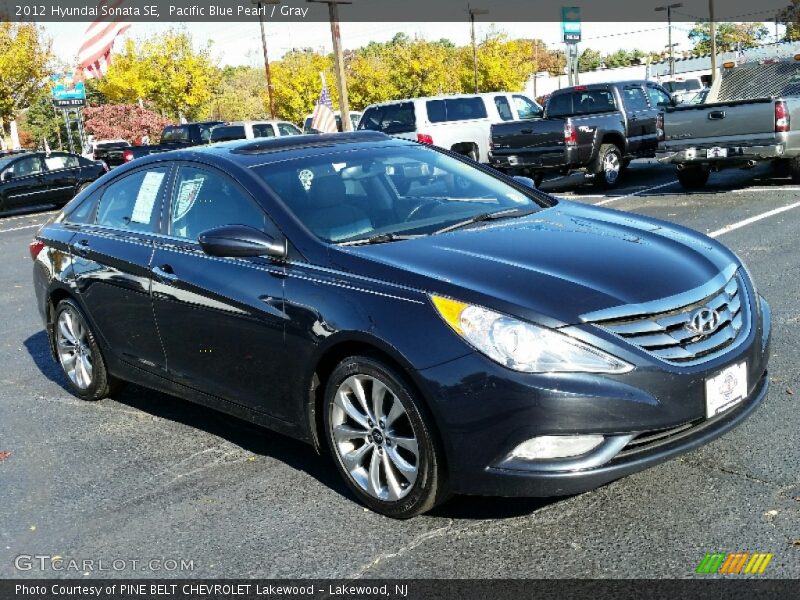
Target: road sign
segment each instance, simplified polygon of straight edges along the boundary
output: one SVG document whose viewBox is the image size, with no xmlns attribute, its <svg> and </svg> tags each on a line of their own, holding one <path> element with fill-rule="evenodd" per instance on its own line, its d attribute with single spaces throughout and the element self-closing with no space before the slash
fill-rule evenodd
<svg viewBox="0 0 800 600">
<path fill-rule="evenodd" d="M 71 108 L 84 106 L 86 101 L 86 95 L 84 81 L 76 80 L 74 72 L 59 73 L 52 76 L 53 85 L 52 92 L 52 98 L 55 106 L 61 108 Z"/>
<path fill-rule="evenodd" d="M 574 44 L 581 41 L 581 30 L 580 7 L 562 7 L 562 29 L 564 42 L 570 44 Z"/>
</svg>

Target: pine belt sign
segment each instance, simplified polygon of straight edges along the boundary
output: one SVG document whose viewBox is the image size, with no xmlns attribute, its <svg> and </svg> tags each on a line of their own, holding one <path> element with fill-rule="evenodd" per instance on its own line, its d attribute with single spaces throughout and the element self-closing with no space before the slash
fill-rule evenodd
<svg viewBox="0 0 800 600">
<path fill-rule="evenodd" d="M 564 42 L 570 44 L 574 44 L 581 41 L 581 32 L 580 9 L 579 7 L 562 7 L 562 29 Z"/>
<path fill-rule="evenodd" d="M 53 85 L 52 92 L 53 105 L 57 108 L 66 108 L 81 107 L 85 105 L 86 99 L 85 87 L 83 81 L 76 81 L 74 72 L 65 72 L 67 73 L 56 74 L 52 76 Z"/>
</svg>

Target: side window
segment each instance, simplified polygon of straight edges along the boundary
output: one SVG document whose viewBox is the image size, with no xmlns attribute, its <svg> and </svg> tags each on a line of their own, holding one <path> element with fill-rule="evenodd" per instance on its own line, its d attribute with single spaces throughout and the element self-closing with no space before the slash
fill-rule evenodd
<svg viewBox="0 0 800 600">
<path fill-rule="evenodd" d="M 520 120 L 525 120 L 540 117 L 542 113 L 541 108 L 528 98 L 522 95 L 514 95 L 513 98 L 514 105 L 517 111 Z"/>
<path fill-rule="evenodd" d="M 649 106 L 643 90 L 640 86 L 630 86 L 623 89 L 623 96 L 624 104 L 629 111 L 647 110 Z"/>
<path fill-rule="evenodd" d="M 204 125 L 199 125 L 199 135 L 200 139 L 203 143 L 207 143 L 211 136 L 211 132 L 212 126 Z"/>
<path fill-rule="evenodd" d="M 51 171 L 75 168 L 79 166 L 78 157 L 73 155 L 65 154 L 52 154 L 44 158 L 47 169 Z"/>
<path fill-rule="evenodd" d="M 278 123 L 278 129 L 282 137 L 283 136 L 287 136 L 298 135 L 302 133 L 297 127 L 292 124 L 288 123 Z M 355 124 L 352 128 L 355 129 Z M 254 130 L 255 132 L 255 125 Z"/>
<path fill-rule="evenodd" d="M 273 125 L 268 123 L 262 123 L 258 124 L 253 124 L 252 128 L 254 138 L 273 137 L 275 136 Z"/>
<path fill-rule="evenodd" d="M 573 113 L 573 94 L 569 93 L 560 94 L 551 96 L 547 106 L 547 115 L 553 117 L 568 115 Z"/>
<path fill-rule="evenodd" d="M 268 219 L 264 211 L 249 198 L 227 177 L 218 173 L 192 167 L 181 167 L 178 173 L 172 195 L 169 223 L 169 235 L 193 241 L 197 240 L 200 234 L 210 229 L 227 225 L 246 225 L 264 231 L 268 230 Z"/>
<path fill-rule="evenodd" d="M 504 121 L 509 121 L 513 120 L 513 116 L 510 104 L 507 97 L 503 96 L 496 96 L 494 99 L 495 105 L 497 109 L 501 119 Z"/>
<path fill-rule="evenodd" d="M 144 170 L 125 177 L 110 184 L 103 193 L 98 206 L 95 222 L 99 225 L 125 230 L 144 232 L 153 232 L 157 229 L 159 217 L 158 202 L 168 171 L 168 166 Z"/>
<path fill-rule="evenodd" d="M 655 86 L 649 85 L 647 89 L 650 100 L 651 107 L 667 107 L 672 105 L 672 99 L 665 92 Z"/>
<path fill-rule="evenodd" d="M 16 162 L 12 165 L 11 170 L 15 177 L 21 177 L 33 175 L 43 172 L 42 162 L 39 156 L 31 156 L 22 159 Z"/>
<path fill-rule="evenodd" d="M 359 124 L 359 130 L 366 130 L 381 131 L 389 135 L 414 131 L 416 127 L 416 120 L 414 104 L 411 101 L 406 103 L 392 104 L 378 107 L 374 107 L 366 111 Z"/>
</svg>

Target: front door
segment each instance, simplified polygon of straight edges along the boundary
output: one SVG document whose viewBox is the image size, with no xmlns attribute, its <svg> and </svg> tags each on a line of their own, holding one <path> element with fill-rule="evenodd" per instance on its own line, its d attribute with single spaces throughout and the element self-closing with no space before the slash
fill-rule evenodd
<svg viewBox="0 0 800 600">
<path fill-rule="evenodd" d="M 228 176 L 211 168 L 185 164 L 178 169 L 164 226 L 165 237 L 157 243 L 153 261 L 153 294 L 154 310 L 166 353 L 170 377 L 181 384 L 283 419 L 291 415 L 286 402 L 284 335 L 285 318 L 283 305 L 284 265 L 267 258 L 222 258 L 205 255 L 198 242 L 199 235 L 212 228 L 235 224 L 251 226 L 277 236 L 277 231 L 262 208 Z"/>
<path fill-rule="evenodd" d="M 38 154 L 32 154 L 18 159 L 5 168 L 0 176 L 2 180 L 2 188 L 4 204 L 2 210 L 11 210 L 31 206 L 35 206 L 48 202 L 48 196 L 46 184 L 43 174 L 44 167 L 41 158 Z"/>
</svg>

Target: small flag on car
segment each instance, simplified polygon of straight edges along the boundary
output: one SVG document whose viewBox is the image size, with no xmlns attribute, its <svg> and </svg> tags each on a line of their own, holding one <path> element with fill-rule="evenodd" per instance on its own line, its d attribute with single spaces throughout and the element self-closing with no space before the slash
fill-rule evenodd
<svg viewBox="0 0 800 600">
<path fill-rule="evenodd" d="M 338 131 L 334 112 L 330 94 L 323 74 L 322 81 L 322 90 L 312 116 L 311 128 L 322 133 L 335 133 Z"/>
</svg>

